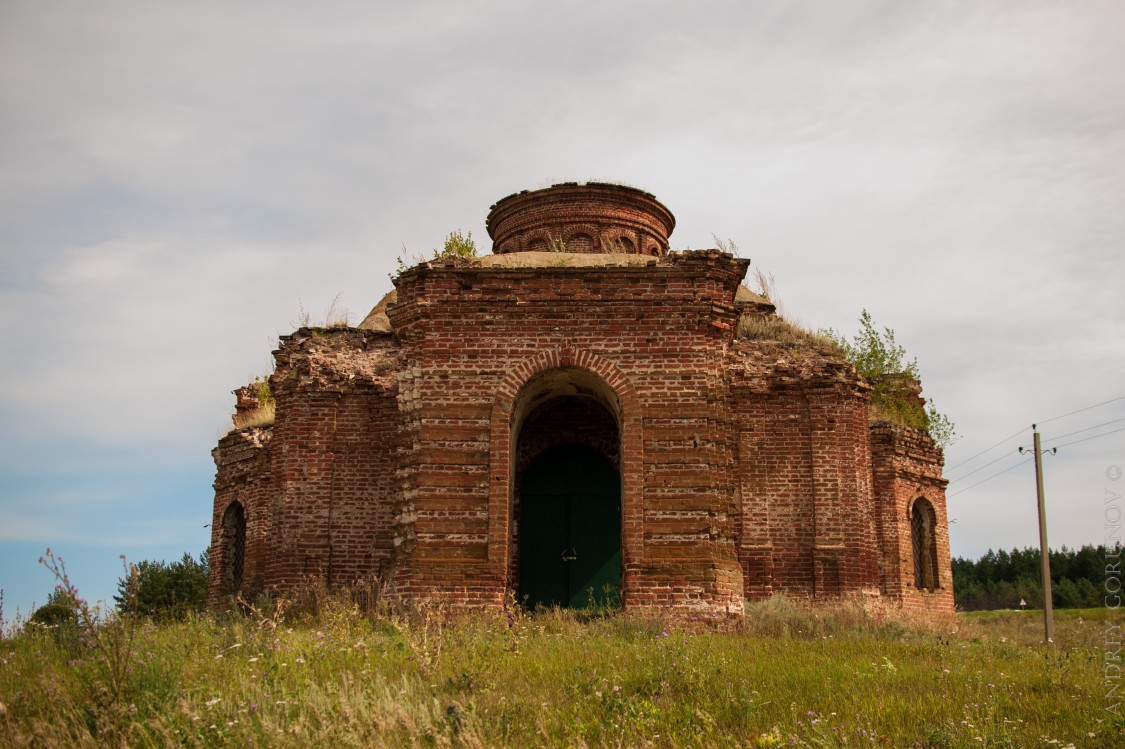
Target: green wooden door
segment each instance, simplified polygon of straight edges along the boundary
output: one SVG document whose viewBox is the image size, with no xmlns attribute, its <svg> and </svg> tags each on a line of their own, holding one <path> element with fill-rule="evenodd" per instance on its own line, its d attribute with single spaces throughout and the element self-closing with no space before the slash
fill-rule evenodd
<svg viewBox="0 0 1125 749">
<path fill-rule="evenodd" d="M 618 605 L 621 571 L 621 530 L 620 479 L 609 460 L 594 450 L 579 445 L 565 445 L 548 450 L 534 460 L 527 470 L 521 485 L 520 502 L 520 596 L 530 607 L 542 605 L 578 608 L 592 605 Z"/>
</svg>

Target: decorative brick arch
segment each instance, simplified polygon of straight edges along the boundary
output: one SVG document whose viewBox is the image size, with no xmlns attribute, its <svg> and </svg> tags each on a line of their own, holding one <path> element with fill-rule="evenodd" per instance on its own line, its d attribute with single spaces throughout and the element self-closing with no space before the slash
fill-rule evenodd
<svg viewBox="0 0 1125 749">
<path fill-rule="evenodd" d="M 490 457 L 488 517 L 488 561 L 492 572 L 507 585 L 508 579 L 513 497 L 514 421 L 528 386 L 540 375 L 556 370 L 576 369 L 598 378 L 616 398 L 616 403 L 607 404 L 619 424 L 622 521 L 622 601 L 628 606 L 632 588 L 630 581 L 643 556 L 643 440 L 640 401 L 632 382 L 613 362 L 590 352 L 567 346 L 540 353 L 529 358 L 512 369 L 496 389 L 492 408 L 490 430 Z"/>
<path fill-rule="evenodd" d="M 911 547 L 912 576 L 914 587 L 918 589 L 932 591 L 940 587 L 937 545 L 937 531 L 938 517 L 935 505 L 922 493 L 909 503 L 907 517 Z"/>
<path fill-rule="evenodd" d="M 629 231 L 619 228 L 611 228 L 601 234 L 602 251 L 607 252 L 622 252 L 628 254 L 636 254 L 642 250 L 638 245 L 638 237 L 636 232 Z"/>
<path fill-rule="evenodd" d="M 523 251 L 550 251 L 554 243 L 561 238 L 555 234 L 550 229 L 540 228 L 530 230 L 520 238 Z"/>
</svg>

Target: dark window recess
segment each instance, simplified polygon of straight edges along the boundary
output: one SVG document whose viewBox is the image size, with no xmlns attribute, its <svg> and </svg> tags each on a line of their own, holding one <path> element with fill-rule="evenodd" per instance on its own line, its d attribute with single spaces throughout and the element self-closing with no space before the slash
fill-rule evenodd
<svg viewBox="0 0 1125 749">
<path fill-rule="evenodd" d="M 911 537 L 915 588 L 932 591 L 937 588 L 936 563 L 935 513 L 932 506 L 927 500 L 920 498 L 914 502 L 911 513 Z"/>
<path fill-rule="evenodd" d="M 242 586 L 245 554 L 246 528 L 245 514 L 242 505 L 238 502 L 232 502 L 224 514 L 222 525 L 223 549 L 223 588 L 226 593 L 231 594 L 238 592 Z"/>
</svg>

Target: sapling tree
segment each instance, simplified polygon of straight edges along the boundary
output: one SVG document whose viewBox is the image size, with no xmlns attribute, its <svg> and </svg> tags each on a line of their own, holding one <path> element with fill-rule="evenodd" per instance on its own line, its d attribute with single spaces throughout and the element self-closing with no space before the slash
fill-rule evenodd
<svg viewBox="0 0 1125 749">
<path fill-rule="evenodd" d="M 916 359 L 908 359 L 905 348 L 896 341 L 894 331 L 888 327 L 877 328 L 869 312 L 865 308 L 859 317 L 860 329 L 850 342 L 834 329 L 822 330 L 844 353 L 847 359 L 872 385 L 872 406 L 876 417 L 925 431 L 942 447 L 949 445 L 956 435 L 954 425 L 947 416 L 937 410 L 932 399 L 921 401 L 918 397 L 919 368 Z"/>
<path fill-rule="evenodd" d="M 449 233 L 444 242 L 443 248 L 435 251 L 435 259 L 442 258 L 470 258 L 478 256 L 478 250 L 470 231 L 464 234 L 459 230 Z"/>
</svg>

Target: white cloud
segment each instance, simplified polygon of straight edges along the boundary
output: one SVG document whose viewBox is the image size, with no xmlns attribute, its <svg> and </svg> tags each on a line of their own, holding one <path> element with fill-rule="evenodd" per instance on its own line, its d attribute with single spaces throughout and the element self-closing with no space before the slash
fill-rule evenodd
<svg viewBox="0 0 1125 749">
<path fill-rule="evenodd" d="M 315 315 L 339 292 L 356 319 L 381 297 L 399 247 L 426 252 L 454 227 L 469 230 L 484 244 L 488 204 L 509 193 L 562 180 L 621 179 L 655 193 L 678 216 L 674 247 L 709 246 L 712 233 L 733 238 L 756 263 L 775 273 L 791 310 L 810 323 L 850 330 L 863 306 L 892 328 L 921 363 L 927 392 L 953 416 L 965 438 L 948 452 L 952 464 L 1029 422 L 1120 394 L 1125 313 L 1119 290 L 1125 180 L 1125 9 L 1111 2 L 1091 6 L 1017 5 L 709 3 L 689 11 L 682 3 L 600 3 L 595 9 L 506 3 L 197 3 L 172 7 L 124 1 L 107 6 L 7 3 L 0 12 L 0 138 L 0 400 L 5 444 L 135 447 L 136 459 L 192 466 L 204 507 L 210 479 L 206 453 L 229 416 L 232 388 L 268 367 L 275 337 L 292 326 L 299 301 Z M 955 498 L 954 544 L 967 552 L 1026 543 L 1021 494 L 1004 488 L 1016 471 Z M 1105 461 L 1121 455 L 1125 442 L 1118 434 L 1077 446 L 1057 471 L 1068 490 L 1056 537 L 1075 540 L 1098 532 L 1089 504 Z"/>
</svg>

